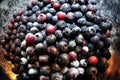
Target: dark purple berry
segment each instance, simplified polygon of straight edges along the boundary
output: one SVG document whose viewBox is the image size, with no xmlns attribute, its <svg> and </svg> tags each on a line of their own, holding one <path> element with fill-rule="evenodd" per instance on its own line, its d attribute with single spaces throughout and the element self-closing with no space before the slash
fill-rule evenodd
<svg viewBox="0 0 120 80">
<path fill-rule="evenodd" d="M 63 12 L 67 12 L 71 11 L 71 7 L 70 4 L 66 3 L 65 3 L 60 6 L 60 10 L 65 11 Z"/>
<path fill-rule="evenodd" d="M 63 67 L 63 66 L 67 66 L 69 64 L 70 58 L 68 54 L 67 53 L 63 53 L 59 55 L 57 60 L 58 60 L 59 65 Z"/>
<path fill-rule="evenodd" d="M 90 1 L 88 0 L 79 0 L 80 2 L 80 4 L 86 4 Z"/>
<path fill-rule="evenodd" d="M 40 74 L 43 75 L 49 75 L 51 72 L 51 70 L 49 66 L 42 66 L 40 69 Z"/>
<path fill-rule="evenodd" d="M 49 56 L 47 55 L 40 55 L 39 57 L 38 55 L 38 60 L 42 66 L 43 65 L 48 64 L 49 60 Z M 41 71 L 41 73 L 42 73 L 42 72 Z"/>
<path fill-rule="evenodd" d="M 94 44 L 90 43 L 87 44 L 89 45 L 87 45 L 90 51 L 93 51 L 95 47 L 94 48 Z"/>
<path fill-rule="evenodd" d="M 64 41 L 60 41 L 58 45 L 61 52 L 67 52 L 68 50 L 68 44 Z"/>
<path fill-rule="evenodd" d="M 67 27 L 65 29 L 64 27 L 63 34 L 65 37 L 70 37 L 71 35 L 71 29 Z"/>
<path fill-rule="evenodd" d="M 58 29 L 61 29 L 65 28 L 66 24 L 67 23 L 63 20 L 59 20 L 56 24 L 56 25 Z"/>
<path fill-rule="evenodd" d="M 44 41 L 43 40 L 43 35 L 39 32 L 35 34 L 35 41 L 36 43 Z"/>
<path fill-rule="evenodd" d="M 76 19 L 78 19 L 82 17 L 83 16 L 82 12 L 78 11 L 77 11 L 73 13 L 75 14 L 74 15 Z"/>
<path fill-rule="evenodd" d="M 35 34 L 39 31 L 37 27 L 32 27 L 30 30 L 31 33 Z"/>
<path fill-rule="evenodd" d="M 73 3 L 71 6 L 71 8 L 74 10 L 72 11 L 79 10 L 80 10 L 80 4 L 76 3 Z"/>
<path fill-rule="evenodd" d="M 36 43 L 35 50 L 41 53 L 47 52 L 46 51 L 46 46 L 42 43 L 38 43 L 37 45 Z"/>
<path fill-rule="evenodd" d="M 58 17 L 57 16 L 53 16 L 52 19 L 53 23 L 55 23 L 55 25 L 58 21 Z"/>
<path fill-rule="evenodd" d="M 56 36 L 52 34 L 48 34 L 50 35 L 46 36 L 46 41 L 48 45 L 50 45 L 55 44 L 56 40 Z"/>
<path fill-rule="evenodd" d="M 51 8 L 47 11 L 49 11 L 49 13 L 54 14 L 52 15 L 56 14 L 56 10 L 53 8 Z"/>
<path fill-rule="evenodd" d="M 86 5 L 81 5 L 80 8 L 81 10 L 80 11 L 84 13 L 88 11 L 88 9 Z"/>
<path fill-rule="evenodd" d="M 68 12 L 66 16 L 66 17 L 68 20 L 68 22 L 73 22 L 75 17 L 74 18 L 74 13 L 72 12 Z"/>
<path fill-rule="evenodd" d="M 75 40 L 72 40 L 71 42 L 70 40 L 68 46 L 70 50 L 75 50 L 77 44 L 76 44 Z"/>
<path fill-rule="evenodd" d="M 58 41 L 59 40 L 63 38 L 63 34 L 61 30 L 56 30 L 55 35 Z"/>
<path fill-rule="evenodd" d="M 81 44 L 83 43 L 84 39 L 83 35 L 81 34 L 79 34 L 75 39 L 76 43 L 80 45 Z"/>
<path fill-rule="evenodd" d="M 80 27 L 76 26 L 72 28 L 72 35 L 74 36 L 78 36 L 76 35 L 80 34 L 81 30 Z"/>
<path fill-rule="evenodd" d="M 52 20 L 53 15 L 51 13 L 47 13 L 46 16 L 48 21 Z"/>
<path fill-rule="evenodd" d="M 38 7 L 40 6 L 36 5 L 32 7 L 32 11 L 35 12 L 41 9 Z"/>
<path fill-rule="evenodd" d="M 59 53 L 58 49 L 54 46 L 51 46 L 47 48 L 47 52 L 51 55 L 54 56 L 58 56 L 59 54 Z"/>
<path fill-rule="evenodd" d="M 89 20 L 93 20 L 95 15 L 94 14 L 92 11 L 88 11 L 86 14 L 87 19 Z"/>
<path fill-rule="evenodd" d="M 20 25 L 17 31 L 20 32 L 25 32 L 27 30 L 25 25 Z"/>
<path fill-rule="evenodd" d="M 79 18 L 77 21 L 77 23 L 79 26 L 86 25 L 87 21 L 86 18 Z"/>
</svg>

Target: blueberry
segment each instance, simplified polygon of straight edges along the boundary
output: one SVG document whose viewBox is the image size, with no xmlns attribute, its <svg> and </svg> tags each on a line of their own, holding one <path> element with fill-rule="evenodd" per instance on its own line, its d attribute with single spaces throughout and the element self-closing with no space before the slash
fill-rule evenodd
<svg viewBox="0 0 120 80">
<path fill-rule="evenodd" d="M 52 34 L 48 34 L 50 35 L 46 36 L 46 41 L 48 45 L 52 45 L 55 44 L 56 40 L 56 36 Z"/>
<path fill-rule="evenodd" d="M 53 16 L 52 19 L 53 23 L 55 23 L 55 25 L 58 21 L 58 17 L 57 16 Z"/>
<path fill-rule="evenodd" d="M 88 9 L 86 5 L 81 5 L 80 8 L 81 10 L 80 11 L 84 13 L 88 11 Z"/>
<path fill-rule="evenodd" d="M 77 26 L 76 26 L 72 28 L 72 35 L 74 36 L 78 36 L 76 35 L 80 34 L 81 30 L 81 28 Z"/>
<path fill-rule="evenodd" d="M 45 13 L 44 14 L 48 12 L 49 8 L 47 7 L 43 7 L 41 11 L 41 13 Z"/>
<path fill-rule="evenodd" d="M 79 44 L 79 45 L 83 43 L 84 38 L 82 34 L 79 34 L 75 39 L 76 43 Z"/>
<path fill-rule="evenodd" d="M 77 44 L 76 44 L 75 40 L 71 40 L 71 42 L 70 40 L 68 45 L 70 50 L 75 50 Z"/>
<path fill-rule="evenodd" d="M 87 44 L 89 45 L 87 45 L 90 51 L 93 51 L 94 49 L 94 44 L 90 43 Z"/>
<path fill-rule="evenodd" d="M 56 30 L 55 35 L 59 41 L 61 38 L 62 40 L 63 34 L 61 30 Z"/>
<path fill-rule="evenodd" d="M 65 3 L 61 5 L 60 10 L 65 11 L 63 12 L 67 12 L 71 11 L 71 7 L 70 4 L 66 3 Z"/>
<path fill-rule="evenodd" d="M 44 4 L 45 3 L 41 2 L 38 4 L 41 9 L 44 5 Z"/>
<path fill-rule="evenodd" d="M 82 12 L 78 11 L 77 11 L 73 13 L 75 14 L 74 15 L 76 19 L 78 19 L 82 17 L 83 16 Z"/>
<path fill-rule="evenodd" d="M 67 52 L 68 50 L 68 44 L 64 41 L 60 41 L 58 45 L 61 52 Z"/>
<path fill-rule="evenodd" d="M 93 12 L 92 11 L 88 11 L 86 14 L 87 19 L 90 20 L 94 20 L 95 17 L 93 16 L 95 16 Z"/>
<path fill-rule="evenodd" d="M 25 25 L 20 25 L 18 29 L 18 32 L 26 32 L 26 30 L 27 30 Z"/>
<path fill-rule="evenodd" d="M 56 10 L 53 8 L 49 8 L 49 10 L 48 10 L 50 13 L 54 15 L 55 13 L 56 15 Z"/>
<path fill-rule="evenodd" d="M 77 24 L 80 26 L 85 25 L 87 22 L 86 18 L 80 18 L 77 20 Z"/>
<path fill-rule="evenodd" d="M 47 18 L 48 21 L 52 20 L 53 15 L 50 13 L 48 13 L 46 14 Z"/>
<path fill-rule="evenodd" d="M 68 22 L 73 22 L 75 17 L 74 18 L 74 13 L 72 12 L 68 12 L 66 16 L 66 17 L 68 20 Z"/>
<path fill-rule="evenodd" d="M 36 5 L 32 7 L 32 11 L 35 12 L 41 9 L 38 7 L 40 6 Z"/>
<path fill-rule="evenodd" d="M 70 37 L 71 35 L 71 29 L 67 27 L 65 29 L 64 27 L 63 34 L 65 37 Z"/>
<path fill-rule="evenodd" d="M 79 10 L 80 10 L 80 4 L 76 3 L 73 3 L 71 6 L 71 8 L 74 10 L 72 11 Z"/>
<path fill-rule="evenodd" d="M 59 20 L 56 24 L 57 28 L 60 29 L 64 29 L 66 26 L 66 22 L 63 20 Z"/>
</svg>

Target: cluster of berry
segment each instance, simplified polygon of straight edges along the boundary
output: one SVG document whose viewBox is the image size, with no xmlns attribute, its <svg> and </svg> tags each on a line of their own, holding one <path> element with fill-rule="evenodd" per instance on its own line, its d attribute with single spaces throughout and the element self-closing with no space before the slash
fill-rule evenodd
<svg viewBox="0 0 120 80">
<path fill-rule="evenodd" d="M 75 80 L 84 79 L 88 80 L 92 79 L 96 79 L 98 74 L 100 73 L 104 73 L 108 66 L 107 60 L 111 57 L 110 53 L 108 49 L 110 45 L 110 31 L 112 27 L 111 23 L 105 16 L 101 16 L 97 14 L 96 13 L 97 9 L 95 0 L 45 0 L 42 0 L 38 1 L 34 1 L 30 4 L 28 5 L 26 10 L 25 11 L 21 10 L 17 13 L 13 14 L 13 18 L 11 18 L 10 23 L 8 26 L 9 30 L 6 32 L 5 37 L 6 41 L 4 45 L 4 47 L 9 54 L 5 56 L 10 59 L 15 66 L 13 70 L 16 74 L 20 74 L 18 76 L 18 80 L 72 80 L 70 79 Z"/>
</svg>

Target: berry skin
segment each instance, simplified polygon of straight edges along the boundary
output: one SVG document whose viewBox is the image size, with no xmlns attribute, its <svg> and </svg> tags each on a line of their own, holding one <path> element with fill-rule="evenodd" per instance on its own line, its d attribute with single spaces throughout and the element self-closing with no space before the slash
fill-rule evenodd
<svg viewBox="0 0 120 80">
<path fill-rule="evenodd" d="M 69 51 L 69 56 L 71 60 L 76 60 L 77 58 L 77 53 L 75 51 L 71 51 L 70 53 Z"/>
<path fill-rule="evenodd" d="M 62 66 L 67 66 L 69 64 L 70 58 L 68 54 L 64 53 L 62 55 L 61 53 L 58 57 L 58 62 L 60 65 L 60 66 L 64 67 Z"/>
<path fill-rule="evenodd" d="M 52 25 L 47 25 L 46 29 L 46 33 L 49 34 L 55 33 L 56 29 L 56 27 Z"/>
<path fill-rule="evenodd" d="M 65 11 L 63 12 L 67 12 L 71 11 L 71 5 L 67 3 L 65 3 L 61 5 L 60 10 Z"/>
<path fill-rule="evenodd" d="M 48 45 L 50 45 L 55 44 L 56 40 L 56 36 L 52 34 L 50 34 L 46 37 L 46 41 Z"/>
<path fill-rule="evenodd" d="M 60 3 L 56 2 L 54 3 L 53 4 L 53 8 L 55 9 L 59 9 L 60 5 Z"/>
<path fill-rule="evenodd" d="M 78 44 L 82 44 L 84 40 L 84 38 L 82 34 L 79 34 L 75 39 L 76 43 Z"/>
<path fill-rule="evenodd" d="M 14 29 L 14 25 L 10 23 L 9 22 L 8 27 L 11 31 L 12 30 Z"/>
<path fill-rule="evenodd" d="M 67 52 L 68 50 L 68 44 L 64 41 L 60 41 L 59 44 L 59 48 L 61 52 Z"/>
<path fill-rule="evenodd" d="M 58 29 L 62 29 L 66 27 L 66 22 L 63 20 L 59 20 L 56 24 L 56 25 Z"/>
<path fill-rule="evenodd" d="M 28 43 L 32 43 L 32 45 L 35 41 L 34 35 L 32 33 L 28 33 L 25 37 L 26 42 Z"/>
<path fill-rule="evenodd" d="M 74 12 L 74 17 L 77 19 L 81 18 L 83 16 L 82 12 L 78 11 Z"/>
<path fill-rule="evenodd" d="M 80 4 L 76 3 L 77 4 L 72 4 L 71 8 L 74 10 L 72 11 L 76 10 L 80 10 Z"/>
<path fill-rule="evenodd" d="M 55 35 L 59 41 L 61 38 L 62 40 L 63 34 L 61 30 L 56 30 Z"/>
<path fill-rule="evenodd" d="M 68 12 L 66 16 L 66 18 L 67 18 L 69 22 L 73 22 L 75 17 L 74 18 L 74 13 L 72 12 Z"/>
<path fill-rule="evenodd" d="M 95 5 L 89 4 L 87 7 L 89 8 L 87 9 L 93 12 L 95 12 L 97 10 Z"/>
<path fill-rule="evenodd" d="M 10 20 L 11 23 L 14 23 L 15 21 L 14 17 L 13 19 L 12 17 Z"/>
<path fill-rule="evenodd" d="M 57 14 L 57 15 L 60 20 L 64 20 L 66 17 L 66 13 L 62 11 L 59 11 Z"/>
<path fill-rule="evenodd" d="M 92 65 L 96 65 L 98 62 L 98 58 L 95 56 L 90 56 L 88 60 L 88 63 Z"/>
<path fill-rule="evenodd" d="M 80 61 L 80 65 L 81 67 L 85 67 L 89 64 L 88 63 L 86 59 L 81 59 Z"/>
<path fill-rule="evenodd" d="M 40 13 L 38 17 L 39 21 L 42 22 L 46 21 L 47 18 L 45 14 L 41 13 Z"/>
</svg>

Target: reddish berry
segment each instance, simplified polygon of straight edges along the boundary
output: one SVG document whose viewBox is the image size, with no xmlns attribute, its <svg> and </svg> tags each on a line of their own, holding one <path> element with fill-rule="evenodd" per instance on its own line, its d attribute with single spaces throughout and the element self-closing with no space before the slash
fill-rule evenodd
<svg viewBox="0 0 120 80">
<path fill-rule="evenodd" d="M 23 10 L 19 10 L 18 12 L 18 16 L 19 14 L 20 16 L 25 12 Z"/>
<path fill-rule="evenodd" d="M 60 3 L 56 2 L 54 3 L 53 4 L 53 8 L 58 9 L 60 7 Z"/>
<path fill-rule="evenodd" d="M 15 21 L 14 17 L 13 19 L 12 17 L 10 20 L 11 23 L 14 23 Z"/>
<path fill-rule="evenodd" d="M 5 58 L 10 58 L 10 53 L 5 50 L 4 52 L 3 50 L 3 54 Z"/>
<path fill-rule="evenodd" d="M 21 17 L 22 16 L 17 16 L 16 19 L 16 21 L 20 21 Z"/>
<path fill-rule="evenodd" d="M 46 17 L 47 18 L 45 14 L 41 13 L 40 13 L 38 17 L 38 19 L 41 21 L 39 22 L 43 22 L 46 21 Z"/>
<path fill-rule="evenodd" d="M 35 41 L 34 35 L 32 33 L 28 33 L 25 37 L 26 42 L 28 43 L 32 43 L 32 45 Z"/>
<path fill-rule="evenodd" d="M 98 58 L 95 56 L 91 56 L 90 58 L 89 56 L 88 63 L 92 65 L 96 65 L 98 62 Z"/>
<path fill-rule="evenodd" d="M 62 20 L 64 20 L 66 17 L 66 13 L 61 11 L 57 13 L 58 18 Z"/>
<path fill-rule="evenodd" d="M 77 58 L 77 53 L 75 51 L 71 51 L 69 54 L 70 59 L 72 60 L 76 60 Z"/>
<path fill-rule="evenodd" d="M 9 23 L 8 26 L 9 29 L 12 30 L 14 29 L 14 25 L 11 23 Z"/>
<path fill-rule="evenodd" d="M 55 33 L 56 29 L 56 27 L 52 25 L 48 25 L 46 28 L 46 33 L 50 34 Z"/>
</svg>

